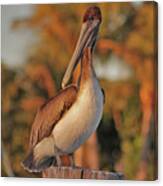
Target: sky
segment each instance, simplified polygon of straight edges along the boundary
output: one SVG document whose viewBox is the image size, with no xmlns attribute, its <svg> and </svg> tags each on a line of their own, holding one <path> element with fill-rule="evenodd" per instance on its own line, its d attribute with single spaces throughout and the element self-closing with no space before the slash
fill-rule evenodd
<svg viewBox="0 0 163 186">
<path fill-rule="evenodd" d="M 26 28 L 21 28 L 13 30 L 11 27 L 14 20 L 26 18 L 32 15 L 32 14 L 34 10 L 34 5 L 27 4 L 25 5 L 3 5 L 1 8 L 1 53 L 2 61 L 7 64 L 11 67 L 13 67 L 21 65 L 26 61 L 26 57 L 28 56 L 28 52 L 33 43 L 38 39 L 34 32 L 31 31 Z M 99 77 L 108 79 L 113 81 L 116 80 L 120 80 L 118 79 L 124 80 L 130 78 L 132 75 L 132 71 L 130 67 L 123 61 L 115 56 L 114 57 L 113 55 L 108 58 L 106 63 L 102 64 L 98 58 L 96 61 L 96 72 Z"/>
<path fill-rule="evenodd" d="M 19 19 L 26 18 L 32 14 L 33 10 L 33 6 L 31 5 L 3 5 L 1 8 L 1 49 L 2 47 L 1 55 L 3 62 L 9 64 L 7 65 L 13 66 L 21 64 L 25 61 L 27 53 L 27 50 L 35 39 L 34 33 L 32 31 L 25 29 L 22 28 L 13 30 L 11 27 L 14 20 Z"/>
</svg>

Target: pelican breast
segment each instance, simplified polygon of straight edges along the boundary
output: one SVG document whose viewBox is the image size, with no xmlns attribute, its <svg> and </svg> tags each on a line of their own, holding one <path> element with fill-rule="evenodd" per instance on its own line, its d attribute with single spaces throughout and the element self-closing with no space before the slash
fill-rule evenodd
<svg viewBox="0 0 163 186">
<path fill-rule="evenodd" d="M 103 95 L 99 84 L 97 79 L 95 77 L 88 80 L 87 80 L 79 91 L 78 97 L 77 98 L 75 102 L 72 106 L 64 116 L 58 123 L 54 128 L 52 133 L 54 137 L 55 143 L 55 145 L 65 153 L 70 153 L 74 151 L 82 144 L 86 141 L 91 134 L 95 131 L 98 126 L 102 116 L 103 110 Z"/>
</svg>

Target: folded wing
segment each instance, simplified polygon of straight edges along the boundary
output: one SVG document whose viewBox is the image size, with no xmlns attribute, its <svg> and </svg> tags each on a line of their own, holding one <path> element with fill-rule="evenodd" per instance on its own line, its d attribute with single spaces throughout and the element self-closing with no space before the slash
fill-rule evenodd
<svg viewBox="0 0 163 186">
<path fill-rule="evenodd" d="M 34 120 L 34 122 L 32 126 L 30 137 L 29 148 L 29 153 L 34 147 L 34 146 L 44 138 L 50 135 L 53 129 L 57 123 L 62 117 L 69 109 L 75 101 L 77 96 L 77 87 L 73 85 L 70 86 L 62 90 L 54 97 L 50 99 L 41 106 L 38 111 Z"/>
</svg>

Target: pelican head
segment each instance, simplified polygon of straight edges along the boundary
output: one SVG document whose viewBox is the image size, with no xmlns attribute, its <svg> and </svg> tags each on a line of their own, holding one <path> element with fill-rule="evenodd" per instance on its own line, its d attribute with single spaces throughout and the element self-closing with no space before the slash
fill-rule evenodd
<svg viewBox="0 0 163 186">
<path fill-rule="evenodd" d="M 92 6 L 87 9 L 83 17 L 83 22 L 80 33 L 79 38 L 77 42 L 76 47 L 73 54 L 67 69 L 62 82 L 62 88 L 64 88 L 69 81 L 73 72 L 81 57 L 84 49 L 88 47 L 90 47 L 92 51 L 95 45 L 98 33 L 100 22 L 101 24 L 101 13 L 100 9 L 96 6 Z"/>
</svg>

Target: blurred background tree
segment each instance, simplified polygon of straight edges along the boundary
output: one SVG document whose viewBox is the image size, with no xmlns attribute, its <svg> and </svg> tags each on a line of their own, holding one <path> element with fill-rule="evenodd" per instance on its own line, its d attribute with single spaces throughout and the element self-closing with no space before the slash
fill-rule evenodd
<svg viewBox="0 0 163 186">
<path fill-rule="evenodd" d="M 23 65 L 16 68 L 10 68 L 3 60 L 1 65 L 2 71 L 2 140 L 3 146 L 2 153 L 2 176 L 14 176 L 39 177 L 41 174 L 28 174 L 20 165 L 27 151 L 30 128 L 37 110 L 40 105 L 47 99 L 55 95 L 60 88 L 61 80 L 74 49 L 80 29 L 83 15 L 88 6 L 97 5 L 101 8 L 103 19 L 95 54 L 95 67 L 100 78 L 100 82 L 105 91 L 105 105 L 103 118 L 97 132 L 93 134 L 83 146 L 75 152 L 75 160 L 77 165 L 91 168 L 108 170 L 113 171 L 122 171 L 127 179 L 153 180 L 157 174 L 157 120 L 155 119 L 157 115 L 157 51 L 157 16 L 156 3 L 152 2 L 144 2 L 140 3 L 110 3 L 88 4 L 35 5 L 33 13 L 30 18 L 19 20 L 15 20 L 12 25 L 13 32 L 23 28 L 33 30 L 38 34 L 38 40 L 32 45 L 26 61 Z"/>
</svg>

